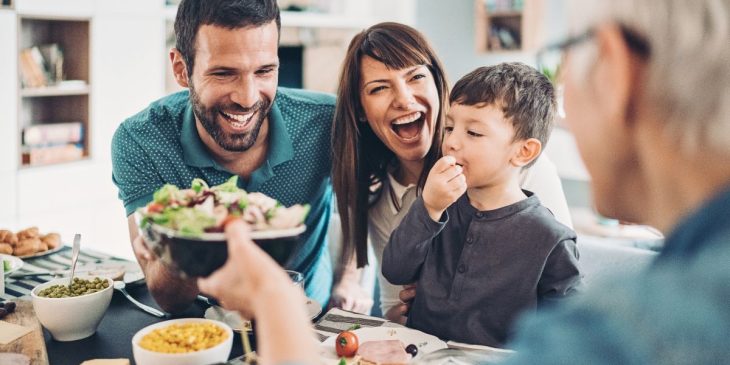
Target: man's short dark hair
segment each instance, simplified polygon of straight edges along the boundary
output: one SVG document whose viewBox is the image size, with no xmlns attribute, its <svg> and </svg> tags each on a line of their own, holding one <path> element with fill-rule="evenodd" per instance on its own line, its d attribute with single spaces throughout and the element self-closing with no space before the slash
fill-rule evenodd
<svg viewBox="0 0 730 365">
<path fill-rule="evenodd" d="M 176 47 L 181 54 L 187 66 L 188 75 L 192 75 L 195 55 L 195 43 L 198 30 L 203 25 L 214 25 L 230 29 L 242 28 L 251 26 L 256 27 L 263 26 L 275 20 L 279 33 L 281 28 L 280 12 L 276 0 L 182 0 L 178 8 L 174 26 L 176 37 Z"/>
<path fill-rule="evenodd" d="M 556 109 L 555 89 L 548 78 L 535 69 L 522 63 L 514 62 L 485 67 L 480 67 L 461 78 L 452 89 L 449 100 L 451 104 L 456 104 L 479 107 L 489 105 L 501 107 L 506 118 L 511 121 L 515 131 L 514 141 L 535 138 L 541 142 L 544 150 L 551 133 Z M 525 167 L 532 165 L 534 160 Z"/>
</svg>

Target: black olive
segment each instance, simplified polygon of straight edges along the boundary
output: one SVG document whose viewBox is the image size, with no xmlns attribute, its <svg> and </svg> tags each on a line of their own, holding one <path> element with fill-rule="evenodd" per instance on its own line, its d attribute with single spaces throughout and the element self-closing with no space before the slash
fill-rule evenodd
<svg viewBox="0 0 730 365">
<path fill-rule="evenodd" d="M 4 318 L 8 313 L 4 308 L 0 308 L 0 318 Z"/>
<path fill-rule="evenodd" d="M 413 344 L 409 344 L 405 349 L 405 351 L 411 355 L 413 357 L 415 357 L 418 353 L 418 348 L 417 346 Z"/>
<path fill-rule="evenodd" d="M 4 303 L 4 308 L 7 312 L 8 313 L 12 313 L 14 312 L 16 307 L 16 303 L 14 302 L 9 301 Z"/>
</svg>

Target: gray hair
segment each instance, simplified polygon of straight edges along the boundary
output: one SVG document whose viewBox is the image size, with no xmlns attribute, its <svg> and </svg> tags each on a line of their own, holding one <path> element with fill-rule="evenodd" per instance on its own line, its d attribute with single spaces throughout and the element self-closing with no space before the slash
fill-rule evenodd
<svg viewBox="0 0 730 365">
<path fill-rule="evenodd" d="M 666 134 L 675 141 L 684 152 L 693 153 L 705 150 L 730 155 L 730 42 L 730 0 L 576 0 L 568 2 L 572 33 L 584 31 L 595 25 L 612 22 L 630 29 L 646 39 L 650 46 L 651 54 L 647 62 L 648 68 L 646 97 L 666 124 Z"/>
</svg>

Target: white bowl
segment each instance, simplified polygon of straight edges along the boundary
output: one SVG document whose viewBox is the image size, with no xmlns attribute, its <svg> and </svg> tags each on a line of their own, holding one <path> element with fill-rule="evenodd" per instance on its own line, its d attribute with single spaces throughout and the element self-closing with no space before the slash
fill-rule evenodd
<svg viewBox="0 0 730 365">
<path fill-rule="evenodd" d="M 99 277 L 108 281 L 109 286 L 101 291 L 76 297 L 58 298 L 50 298 L 37 296 L 40 291 L 53 285 L 68 285 L 69 278 L 59 278 L 37 286 L 31 292 L 33 308 L 40 322 L 51 334 L 54 339 L 60 341 L 72 341 L 88 337 L 94 334 L 110 303 L 113 293 L 113 280 L 105 277 Z M 77 276 L 82 279 L 91 280 L 98 276 Z"/>
<path fill-rule="evenodd" d="M 177 319 L 169 320 L 150 325 L 138 331 L 132 339 L 133 353 L 134 359 L 137 365 L 204 365 L 218 363 L 224 363 L 227 361 L 231 351 L 233 338 L 233 333 L 230 327 L 223 323 L 218 321 L 201 318 L 183 318 Z M 208 349 L 186 353 L 176 353 L 174 354 L 151 351 L 143 348 L 139 345 L 142 337 L 154 330 L 176 324 L 182 324 L 184 323 L 210 323 L 218 326 L 224 329 L 227 334 L 227 338 L 219 344 Z"/>
</svg>

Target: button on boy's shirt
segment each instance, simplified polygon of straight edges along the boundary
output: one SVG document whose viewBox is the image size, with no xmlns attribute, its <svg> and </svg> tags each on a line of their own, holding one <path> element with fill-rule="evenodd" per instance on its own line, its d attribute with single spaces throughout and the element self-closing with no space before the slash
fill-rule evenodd
<svg viewBox="0 0 730 365">
<path fill-rule="evenodd" d="M 417 282 L 416 296 L 409 313 L 407 325 L 448 340 L 501 347 L 509 336 L 513 321 L 524 311 L 533 310 L 541 303 L 564 297 L 580 283 L 574 232 L 558 222 L 531 192 L 525 191 L 527 198 L 512 205 L 489 211 L 477 211 L 470 203 L 466 194 L 448 208 L 445 215 L 446 221 L 434 222 L 427 213 L 422 198 L 417 199 L 400 225 L 393 233 L 383 255 L 383 274 L 391 283 L 400 285 Z"/>
<path fill-rule="evenodd" d="M 269 144 L 266 159 L 260 168 L 255 170 L 248 181 L 239 177 L 239 187 L 251 192 L 258 191 L 273 197 L 287 206 L 308 203 L 311 209 L 305 223 L 308 229 L 301 237 L 297 253 L 288 267 L 304 273 L 308 295 L 323 303 L 327 302 L 332 278 L 328 255 L 326 234 L 332 206 L 330 137 L 334 108 L 334 97 L 330 95 L 286 88 L 279 88 L 269 115 Z M 146 109 L 122 123 L 115 134 L 112 143 L 113 180 L 119 189 L 119 194 L 128 215 L 149 202 L 155 190 L 167 183 L 187 189 L 194 178 L 202 178 L 211 186 L 225 182 L 233 175 L 214 161 L 198 134 L 188 91 L 183 91 L 155 101 Z"/>
</svg>

